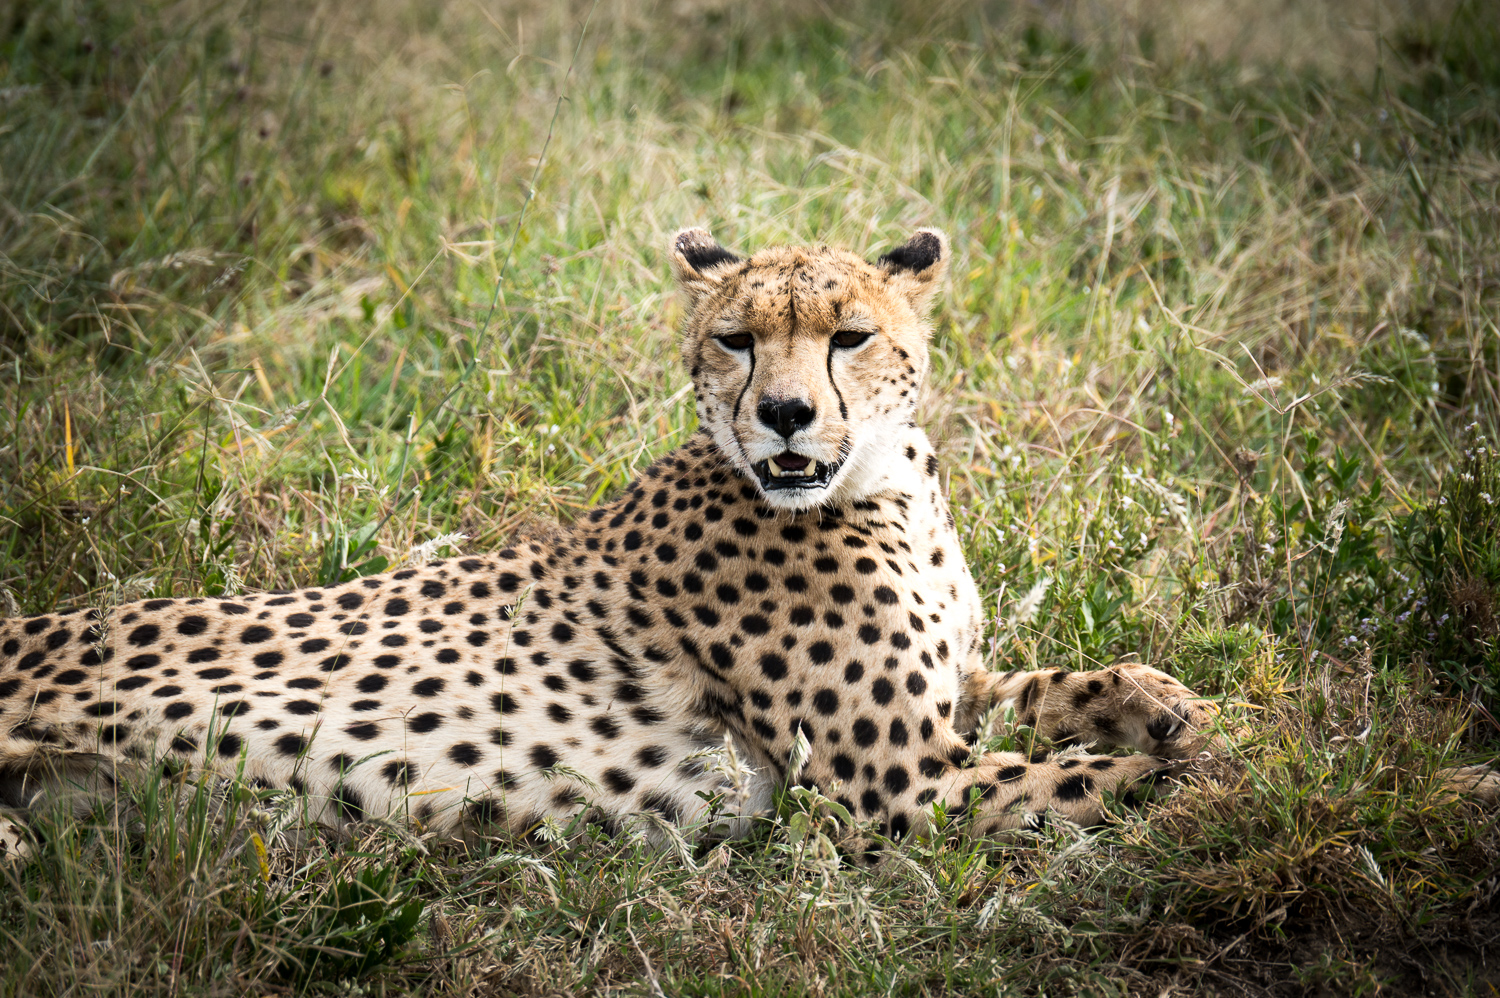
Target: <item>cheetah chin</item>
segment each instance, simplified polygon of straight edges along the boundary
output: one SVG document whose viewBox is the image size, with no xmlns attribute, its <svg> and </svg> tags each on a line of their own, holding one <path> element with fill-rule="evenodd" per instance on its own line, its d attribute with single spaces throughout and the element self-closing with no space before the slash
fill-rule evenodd
<svg viewBox="0 0 1500 998">
<path fill-rule="evenodd" d="M 545 537 L 330 586 L 222 597 L 160 599 L 0 622 L 0 805 L 24 810 L 41 795 L 83 786 L 109 793 L 121 771 L 206 770 L 305 795 L 310 813 L 334 828 L 367 819 L 398 819 L 444 835 L 502 831 L 554 840 L 557 830 L 593 820 L 624 834 L 660 835 L 667 822 L 696 837 L 741 834 L 787 782 L 816 787 L 857 817 L 864 835 L 986 834 L 1035 825 L 1051 813 L 1085 825 L 1104 819 L 1103 794 L 1126 800 L 1212 743 L 1213 710 L 1172 677 L 1137 663 L 1094 672 L 986 673 L 979 652 L 985 622 L 930 442 L 915 418 L 929 363 L 927 309 L 949 263 L 947 238 L 927 228 L 872 261 L 827 246 L 770 248 L 742 258 L 695 228 L 674 235 L 668 251 L 686 309 L 680 351 L 694 383 L 701 431 L 647 468 L 622 494 Z M 1003 707 L 1053 741 L 1080 747 L 1055 756 L 976 750 L 974 730 L 988 710 Z M 0 845 L 25 843 L 24 827 L 0 821 Z M 1132 747 L 1134 755 L 1088 755 L 1088 745 Z"/>
</svg>

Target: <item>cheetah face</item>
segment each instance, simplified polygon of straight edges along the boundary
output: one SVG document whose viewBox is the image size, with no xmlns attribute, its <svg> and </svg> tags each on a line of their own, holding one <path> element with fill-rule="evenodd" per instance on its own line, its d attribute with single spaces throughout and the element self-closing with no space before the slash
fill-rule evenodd
<svg viewBox="0 0 1500 998">
<path fill-rule="evenodd" d="M 775 247 L 742 259 L 716 243 L 704 229 L 686 229 L 674 236 L 671 248 L 675 277 L 688 302 L 681 347 L 697 391 L 699 420 L 722 452 L 756 483 L 770 505 L 789 510 L 809 509 L 827 502 L 858 500 L 889 485 L 892 470 L 910 463 L 901 458 L 903 429 L 910 426 L 928 368 L 928 305 L 947 266 L 948 244 L 942 233 L 926 228 L 872 263 L 835 248 Z"/>
</svg>

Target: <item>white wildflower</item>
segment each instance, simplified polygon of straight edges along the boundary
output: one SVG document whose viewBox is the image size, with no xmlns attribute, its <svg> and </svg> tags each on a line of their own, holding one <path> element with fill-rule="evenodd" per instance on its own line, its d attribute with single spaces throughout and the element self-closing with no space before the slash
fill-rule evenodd
<svg viewBox="0 0 1500 998">
<path fill-rule="evenodd" d="M 1243 390 L 1241 394 L 1252 395 L 1259 395 L 1268 391 L 1274 391 L 1282 386 L 1282 378 L 1273 376 L 1259 379 L 1247 385 Z"/>
<path fill-rule="evenodd" d="M 1022 599 L 1008 619 L 1008 626 L 1013 630 L 1024 624 L 1028 624 L 1036 615 L 1052 581 L 1050 577 L 1044 576 L 1036 582 L 1026 596 Z"/>
<path fill-rule="evenodd" d="M 469 535 L 459 532 L 444 534 L 413 546 L 406 555 L 404 562 L 409 565 L 423 565 L 435 559 L 438 551 L 444 548 L 452 548 L 457 551 L 463 541 L 467 540 Z"/>
</svg>

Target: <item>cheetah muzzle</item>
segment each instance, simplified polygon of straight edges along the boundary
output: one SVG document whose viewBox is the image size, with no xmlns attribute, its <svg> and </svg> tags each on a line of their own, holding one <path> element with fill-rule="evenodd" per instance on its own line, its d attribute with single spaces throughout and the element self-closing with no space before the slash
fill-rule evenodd
<svg viewBox="0 0 1500 998">
<path fill-rule="evenodd" d="M 1145 666 L 991 674 L 981 666 L 982 604 L 963 555 L 933 447 L 915 419 L 929 364 L 927 308 L 949 262 L 944 235 L 927 229 L 872 262 L 826 246 L 769 248 L 743 259 L 692 228 L 673 237 L 669 255 L 686 308 L 680 351 L 695 385 L 700 432 L 646 469 L 621 495 L 543 540 L 398 570 L 336 586 L 238 596 L 163 599 L 0 622 L 0 803 L 24 808 L 39 792 L 127 766 L 208 769 L 299 792 L 331 827 L 367 818 L 401 818 L 441 833 L 497 828 L 523 835 L 582 816 L 625 830 L 673 823 L 700 835 L 738 834 L 787 779 L 794 750 L 806 760 L 795 776 L 892 838 L 931 832 L 939 810 L 955 828 L 982 835 L 1030 824 L 1050 811 L 1083 825 L 1101 821 L 1105 793 L 1124 798 L 1206 744 L 1215 713 L 1174 678 Z M 985 711 L 1006 706 L 1047 738 L 1084 747 L 1057 755 L 976 752 L 970 742 Z M 1138 754 L 1090 755 L 1085 747 L 1126 746 Z"/>
</svg>

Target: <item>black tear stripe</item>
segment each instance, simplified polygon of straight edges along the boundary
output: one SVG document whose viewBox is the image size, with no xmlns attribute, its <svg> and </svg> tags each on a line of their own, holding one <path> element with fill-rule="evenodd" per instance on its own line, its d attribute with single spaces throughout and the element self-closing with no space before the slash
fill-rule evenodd
<svg viewBox="0 0 1500 998">
<path fill-rule="evenodd" d="M 838 399 L 841 418 L 847 421 L 848 415 L 846 403 L 833 375 L 832 366 L 833 353 L 835 349 L 830 341 L 826 364 L 829 381 Z"/>
<path fill-rule="evenodd" d="M 755 366 L 755 351 L 753 344 L 750 349 L 750 370 L 736 399 L 732 412 L 731 427 L 737 422 L 743 399 L 754 378 Z"/>
</svg>

